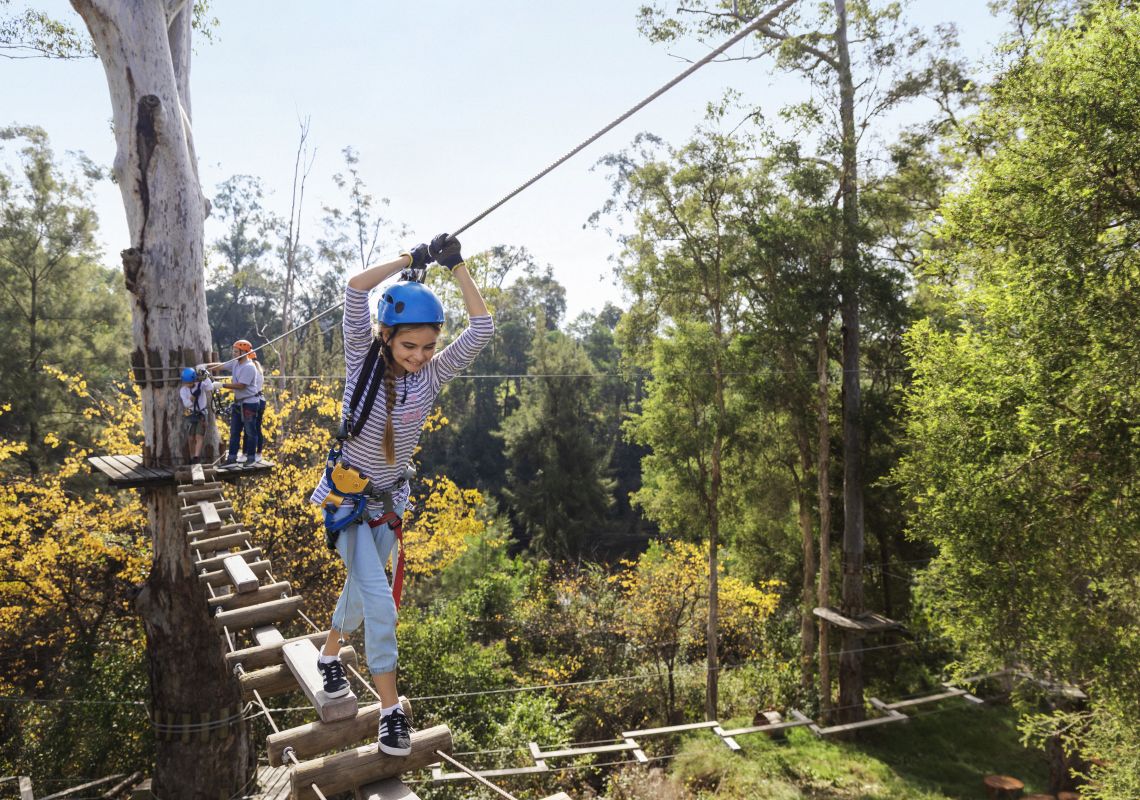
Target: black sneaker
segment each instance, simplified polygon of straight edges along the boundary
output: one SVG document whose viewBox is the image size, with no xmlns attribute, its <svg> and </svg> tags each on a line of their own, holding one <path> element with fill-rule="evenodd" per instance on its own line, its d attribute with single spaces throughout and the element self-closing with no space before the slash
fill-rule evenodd
<svg viewBox="0 0 1140 800">
<path fill-rule="evenodd" d="M 339 698 L 349 693 L 350 689 L 342 661 L 338 658 L 329 662 L 322 662 L 318 656 L 317 666 L 323 678 L 323 689 L 326 695 L 331 698 Z"/>
<path fill-rule="evenodd" d="M 379 748 L 383 753 L 394 756 L 405 756 L 411 754 L 410 727 L 408 719 L 401 709 L 397 708 L 392 713 L 381 717 L 379 724 Z"/>
<path fill-rule="evenodd" d="M 231 470 L 237 468 L 239 465 L 235 458 L 226 457 L 217 467 L 218 470 Z"/>
</svg>

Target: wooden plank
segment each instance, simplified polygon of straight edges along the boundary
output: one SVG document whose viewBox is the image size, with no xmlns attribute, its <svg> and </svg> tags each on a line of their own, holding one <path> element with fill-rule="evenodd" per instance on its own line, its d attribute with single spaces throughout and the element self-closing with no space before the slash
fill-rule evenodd
<svg viewBox="0 0 1140 800">
<path fill-rule="evenodd" d="M 263 553 L 260 547 L 253 547 L 233 553 L 226 553 L 210 557 L 195 557 L 194 566 L 200 570 L 205 572 L 221 569 L 224 563 L 225 558 L 230 557 L 235 555 L 240 556 L 248 561 L 254 561 L 260 559 Z"/>
<path fill-rule="evenodd" d="M 237 521 L 225 524 L 217 530 L 208 532 L 187 522 L 187 535 L 188 539 L 203 538 L 207 538 L 207 534 L 214 536 L 232 533 L 243 529 L 243 525 Z"/>
<path fill-rule="evenodd" d="M 138 783 L 143 777 L 141 771 L 136 771 L 103 794 L 102 800 L 114 800 L 129 788 Z"/>
<path fill-rule="evenodd" d="M 122 779 L 125 775 L 122 773 L 117 773 L 113 775 L 101 778 L 54 793 L 40 798 L 40 800 L 55 800 L 58 798 L 63 798 L 86 790 Z"/>
<path fill-rule="evenodd" d="M 219 499 L 224 499 L 223 492 L 225 485 L 217 481 L 211 481 L 196 485 L 179 484 L 178 495 L 181 500 L 185 501 L 194 502 L 204 499 L 212 500 Z"/>
<path fill-rule="evenodd" d="M 18 778 L 18 783 L 20 795 L 20 800 L 35 800 L 32 782 L 30 777 L 22 776 Z"/>
<path fill-rule="evenodd" d="M 112 480 L 132 480 L 133 471 L 129 467 L 125 467 L 116 460 L 108 456 L 94 456 L 87 459 L 90 464 Z"/>
<path fill-rule="evenodd" d="M 968 693 L 960 689 L 954 689 L 949 691 L 885 704 L 884 708 L 890 710 L 905 708 L 931 703 L 950 698 L 959 697 Z"/>
<path fill-rule="evenodd" d="M 835 609 L 824 607 L 817 607 L 813 609 L 814 615 L 837 627 L 868 634 L 903 628 L 900 623 L 873 612 L 866 612 L 854 618 L 845 615 Z"/>
<path fill-rule="evenodd" d="M 288 595 L 291 590 L 290 582 L 282 581 L 258 587 L 255 591 L 240 594 L 236 593 L 221 594 L 206 600 L 213 614 L 215 609 L 230 610 L 252 606 Z"/>
<path fill-rule="evenodd" d="M 203 518 L 203 513 L 201 508 L 196 503 L 192 505 L 183 506 L 180 510 L 181 519 L 187 524 L 200 524 Z M 220 516 L 232 521 L 236 519 L 233 507 L 230 501 L 223 500 L 213 503 L 215 512 Z"/>
<path fill-rule="evenodd" d="M 252 692 L 256 690 L 264 697 L 274 696 L 301 691 L 297 681 L 289 667 L 283 663 L 239 674 L 239 685 L 245 700 L 253 700 Z M 354 668 L 357 666 L 357 654 L 351 646 L 341 647 L 340 657 L 345 664 Z"/>
<path fill-rule="evenodd" d="M 317 667 L 318 649 L 309 639 L 282 645 L 282 655 L 285 663 L 292 672 L 302 691 L 316 710 L 321 721 L 328 723 L 355 717 L 358 710 L 358 701 L 356 695 L 350 690 L 346 696 L 334 698 L 328 696 L 323 689 L 323 679 Z"/>
<path fill-rule="evenodd" d="M 380 781 L 371 783 L 365 786 L 357 787 L 354 800 L 420 800 L 419 796 L 414 793 L 412 789 L 396 778 L 390 778 Z"/>
<path fill-rule="evenodd" d="M 883 709 L 884 704 L 881 700 L 877 701 L 880 705 L 876 705 L 876 698 L 872 698 L 870 702 L 878 708 L 886 712 L 886 716 L 867 719 L 859 722 L 836 725 L 825 728 L 821 728 L 814 724 L 808 726 L 816 735 L 820 737 L 853 731 L 885 724 L 910 720 L 906 715 L 892 709 Z"/>
<path fill-rule="evenodd" d="M 190 541 L 189 546 L 192 550 L 196 550 L 199 554 L 226 551 L 226 555 L 230 555 L 228 551 L 235 546 L 240 547 L 249 546 L 251 535 L 249 531 L 240 530 L 236 532 L 211 538 L 198 538 Z"/>
<path fill-rule="evenodd" d="M 517 768 L 508 768 L 484 770 L 472 770 L 475 774 L 485 778 L 507 777 L 550 772 L 543 760 L 532 766 Z M 471 780 L 471 776 L 467 773 L 461 771 L 451 772 L 445 772 L 439 767 L 432 767 L 432 780 L 441 782 L 446 781 Z"/>
<path fill-rule="evenodd" d="M 229 576 L 231 584 L 234 588 L 235 592 L 243 594 L 256 590 L 260 584 L 258 576 L 243 558 L 236 556 L 231 556 L 223 561 L 223 569 Z"/>
<path fill-rule="evenodd" d="M 641 736 L 653 736 L 670 733 L 701 729 L 719 727 L 719 722 L 715 721 L 708 721 L 656 728 L 631 731 L 623 731 L 621 735 L 624 738 L 633 738 Z"/>
<path fill-rule="evenodd" d="M 200 485 L 205 483 L 205 476 L 203 468 L 201 464 L 193 464 L 191 467 L 191 483 L 195 485 Z"/>
<path fill-rule="evenodd" d="M 637 750 L 639 745 L 630 738 L 620 743 L 577 748 L 567 748 L 558 750 L 544 751 L 537 749 L 537 745 L 531 748 L 532 753 L 536 760 L 572 757 L 600 753 Z"/>
<path fill-rule="evenodd" d="M 782 720 L 778 722 L 771 722 L 764 725 L 752 726 L 721 731 L 719 735 L 733 737 L 758 733 L 771 733 L 785 731 L 792 728 L 812 725 L 813 721 L 793 709 L 790 713 L 799 717 L 788 720 Z"/>
<path fill-rule="evenodd" d="M 287 641 L 276 627 L 268 626 L 266 627 L 258 627 L 253 630 L 253 636 L 254 640 L 258 646 L 280 645 Z M 314 636 L 327 636 L 327 632 L 322 634 L 311 634 L 306 637 L 297 637 L 300 638 L 311 638 Z M 279 652 L 278 657 L 273 663 L 282 663 Z"/>
<path fill-rule="evenodd" d="M 137 786 L 132 789 L 131 800 L 151 800 L 154 796 L 151 789 L 152 783 L 151 778 L 146 778 Z"/>
<path fill-rule="evenodd" d="M 220 633 L 225 627 L 232 631 L 246 629 L 268 624 L 278 624 L 295 618 L 300 609 L 302 596 L 292 596 L 244 608 L 240 608 L 229 611 L 219 611 L 214 617 L 215 625 Z"/>
<path fill-rule="evenodd" d="M 316 796 L 311 787 L 316 784 L 326 796 L 395 776 L 405 772 L 424 768 L 439 760 L 436 750 L 450 754 L 453 748 L 451 732 L 446 726 L 440 725 L 411 733 L 411 753 L 406 756 L 389 756 L 380 752 L 375 743 L 301 763 L 294 767 L 291 776 L 292 800 L 313 800 Z"/>
<path fill-rule="evenodd" d="M 571 800 L 570 796 L 564 792 L 560 792 L 543 798 L 543 800 Z"/>
<path fill-rule="evenodd" d="M 381 704 L 376 703 L 360 707 L 354 717 L 331 723 L 316 721 L 268 735 L 265 741 L 269 765 L 285 764 L 284 751 L 290 747 L 298 759 L 309 759 L 336 749 L 341 749 L 375 739 L 378 733 L 378 726 L 381 713 Z M 408 717 L 412 717 L 412 707 L 406 697 L 400 697 L 401 704 Z"/>
<path fill-rule="evenodd" d="M 159 481 L 168 481 L 174 477 L 174 470 L 170 468 L 144 466 L 142 455 L 136 454 L 130 455 L 118 455 L 110 456 L 124 466 L 131 470 L 134 474 Z"/>
<path fill-rule="evenodd" d="M 201 583 L 217 588 L 232 585 L 233 577 L 224 569 L 199 573 L 198 578 Z M 267 560 L 259 560 L 252 562 L 247 561 L 239 556 L 231 556 L 227 554 L 223 559 L 223 564 L 230 558 L 240 558 L 254 576 L 256 580 L 267 575 L 271 567 L 271 563 Z"/>
<path fill-rule="evenodd" d="M 204 529 L 207 531 L 215 531 L 221 527 L 222 523 L 220 515 L 213 502 L 202 500 L 197 504 L 201 511 L 202 515 Z"/>
</svg>

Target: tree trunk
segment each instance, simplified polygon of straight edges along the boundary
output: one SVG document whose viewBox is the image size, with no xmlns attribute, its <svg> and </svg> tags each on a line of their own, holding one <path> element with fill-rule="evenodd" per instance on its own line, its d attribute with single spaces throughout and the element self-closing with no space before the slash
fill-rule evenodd
<svg viewBox="0 0 1140 800">
<path fill-rule="evenodd" d="M 860 270 L 858 246 L 859 230 L 856 136 L 854 113 L 854 91 L 847 37 L 846 0 L 834 0 L 837 17 L 836 41 L 842 134 L 842 151 L 841 316 L 843 328 L 843 354 L 844 544 L 842 606 L 845 614 L 856 615 L 863 611 L 863 554 L 864 546 L 861 402 L 860 391 L 860 310 L 859 306 Z M 854 722 L 864 718 L 863 698 L 862 637 L 856 632 L 844 632 L 840 657 L 839 680 L 839 721 Z"/>
<path fill-rule="evenodd" d="M 830 605 L 830 569 L 831 565 L 830 538 L 831 511 L 830 502 L 830 439 L 828 357 L 828 343 L 829 313 L 821 316 L 820 326 L 817 336 L 818 436 L 817 482 L 820 546 L 818 605 L 826 607 Z M 829 723 L 831 712 L 831 693 L 829 628 L 825 620 L 819 619 L 819 687 L 821 710 L 824 721 Z"/>
<path fill-rule="evenodd" d="M 206 360 L 211 350 L 204 291 L 203 227 L 208 208 L 198 181 L 190 128 L 189 79 L 191 4 L 142 0 L 71 0 L 88 27 L 108 78 L 117 148 L 113 171 L 123 198 L 132 245 L 122 253 L 125 281 L 131 297 L 134 375 L 141 389 L 145 465 L 176 466 L 181 454 L 179 367 Z M 225 667 L 221 641 L 207 612 L 180 525 L 177 497 L 171 487 L 143 492 L 154 550 L 151 572 L 137 602 L 146 630 L 151 686 L 151 713 L 156 725 L 155 795 L 165 798 L 226 797 L 242 792 L 252 774 L 253 758 L 237 683 Z M 180 731 L 180 725 L 213 723 L 209 733 Z M 216 444 L 216 434 L 210 430 L 208 446 Z"/>
<path fill-rule="evenodd" d="M 795 431 L 800 465 L 800 473 L 797 480 L 797 504 L 803 556 L 801 607 L 801 685 L 807 691 L 811 691 L 814 681 L 815 617 L 813 611 L 816 598 L 816 566 L 810 491 L 810 480 L 812 461 L 808 423 L 803 415 L 808 410 L 796 411 Z"/>
<path fill-rule="evenodd" d="M 708 561 L 709 565 L 707 647 L 706 720 L 717 720 L 719 669 L 718 638 L 719 624 L 719 566 L 718 555 L 719 525 L 718 502 L 719 502 L 721 444 L 719 433 L 714 440 L 710 468 L 711 473 L 709 507 L 709 516 L 710 528 Z M 718 384 L 718 396 L 721 391 Z"/>
</svg>

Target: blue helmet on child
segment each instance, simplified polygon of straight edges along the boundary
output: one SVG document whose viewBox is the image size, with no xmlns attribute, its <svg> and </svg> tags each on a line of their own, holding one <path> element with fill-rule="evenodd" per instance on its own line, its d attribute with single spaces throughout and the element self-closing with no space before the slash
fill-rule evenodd
<svg viewBox="0 0 1140 800">
<path fill-rule="evenodd" d="M 389 327 L 405 324 L 430 324 L 441 325 L 444 321 L 443 305 L 430 288 L 416 281 L 400 281 L 383 290 L 379 304 L 379 323 Z"/>
<path fill-rule="evenodd" d="M 197 378 L 197 373 L 195 369 L 191 367 L 184 367 L 181 371 L 181 382 L 194 382 Z"/>
</svg>

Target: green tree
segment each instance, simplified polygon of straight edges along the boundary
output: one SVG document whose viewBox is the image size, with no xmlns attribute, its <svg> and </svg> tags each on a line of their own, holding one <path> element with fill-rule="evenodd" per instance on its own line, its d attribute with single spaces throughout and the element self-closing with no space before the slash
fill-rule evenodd
<svg viewBox="0 0 1140 800">
<path fill-rule="evenodd" d="M 545 330 L 540 312 L 538 329 L 535 333 L 529 375 L 520 392 L 518 406 L 503 422 L 500 431 L 509 465 L 504 490 L 511 514 L 532 549 L 549 558 L 571 558 L 583 555 L 595 544 L 607 510 L 612 482 L 605 474 L 610 455 L 598 437 L 599 417 L 595 410 L 592 366 L 581 346 L 561 332 Z"/>
<path fill-rule="evenodd" d="M 920 323 L 907 338 L 917 380 L 907 396 L 907 433 L 912 451 L 896 473 L 914 507 L 910 533 L 937 548 L 938 555 L 921 577 L 920 593 L 936 627 L 964 647 L 969 666 L 1023 666 L 1037 675 L 1085 686 L 1091 697 L 1090 710 L 1068 734 L 1095 766 L 1082 796 L 1119 800 L 1135 796 L 1140 782 L 1135 665 L 1140 659 L 1140 609 L 1137 605 L 1140 511 L 1136 493 L 1140 383 L 1137 379 L 1140 260 L 1140 121 L 1140 87 L 1132 78 L 1140 67 L 1140 12 L 1110 3 L 1097 6 L 1074 26 L 1042 40 L 999 80 L 977 126 L 987 150 L 971 164 L 969 185 L 944 205 L 943 246 L 927 267 L 960 322 L 953 330 Z"/>
<path fill-rule="evenodd" d="M 750 206 L 752 186 L 738 167 L 746 157 L 744 145 L 730 137 L 706 128 L 680 149 L 665 148 L 654 137 L 637 137 L 638 152 L 612 155 L 603 160 L 615 173 L 615 197 L 605 209 L 629 215 L 636 231 L 624 240 L 622 280 L 634 300 L 619 330 L 634 360 L 653 369 L 641 413 L 628 422 L 631 437 L 654 452 L 643 460 L 643 486 L 637 497 L 649 516 L 674 533 L 708 541 L 708 673 L 705 708 L 708 719 L 716 719 L 718 663 L 718 562 L 725 477 L 724 463 L 742 423 L 731 395 L 742 369 L 731 347 L 743 305 L 740 281 L 733 276 L 731 265 L 746 256 L 749 245 L 743 211 Z"/>
<path fill-rule="evenodd" d="M 34 127 L 0 128 L 0 143 L 19 142 L 18 167 L 0 172 L 0 281 L 5 297 L 0 306 L 0 332 L 7 346 L 6 358 L 0 360 L 0 384 L 6 388 L 2 400 L 12 406 L 0 421 L 3 436 L 18 436 L 28 444 L 20 458 L 33 474 L 55 456 L 43 443 L 46 432 L 76 435 L 90 427 L 60 384 L 45 371 L 48 366 L 83 375 L 94 385 L 123 375 L 130 337 L 125 294 L 117 273 L 102 267 L 96 242 L 97 220 L 88 192 L 99 171 L 82 157 L 77 164 L 82 173 L 68 172 L 57 162 L 45 131 Z"/>
</svg>

